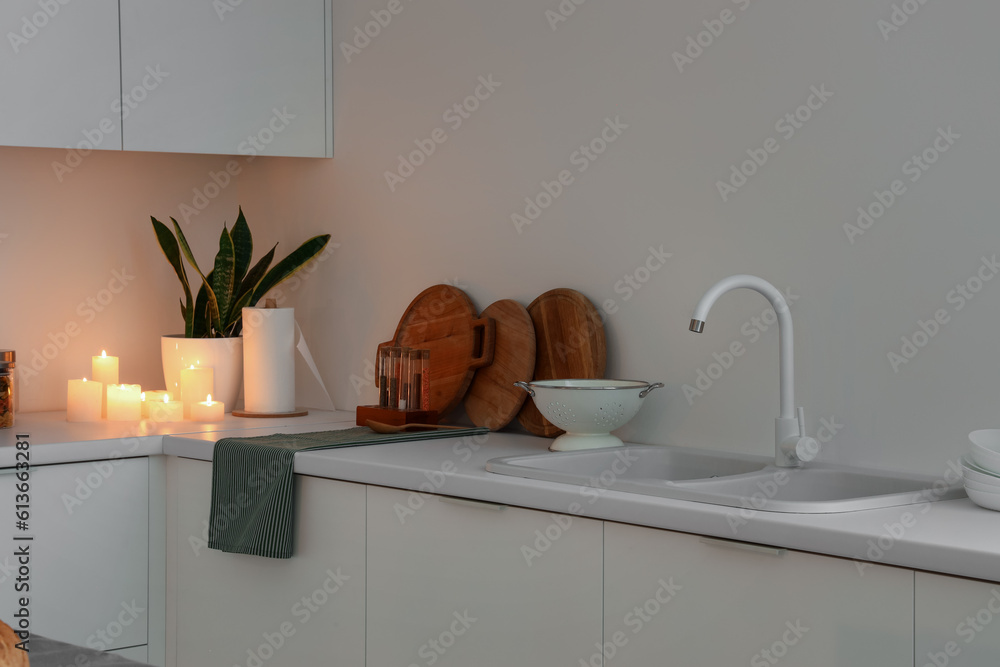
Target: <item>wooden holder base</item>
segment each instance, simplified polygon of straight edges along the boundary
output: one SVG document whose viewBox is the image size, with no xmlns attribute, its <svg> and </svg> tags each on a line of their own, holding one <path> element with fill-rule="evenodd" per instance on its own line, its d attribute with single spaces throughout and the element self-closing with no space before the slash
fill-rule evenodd
<svg viewBox="0 0 1000 667">
<path fill-rule="evenodd" d="M 358 406 L 356 414 L 356 425 L 365 426 L 369 420 L 397 426 L 413 423 L 428 424 L 437 424 L 438 416 L 437 411 L 421 410 L 405 410 L 382 408 L 378 406 Z"/>
</svg>

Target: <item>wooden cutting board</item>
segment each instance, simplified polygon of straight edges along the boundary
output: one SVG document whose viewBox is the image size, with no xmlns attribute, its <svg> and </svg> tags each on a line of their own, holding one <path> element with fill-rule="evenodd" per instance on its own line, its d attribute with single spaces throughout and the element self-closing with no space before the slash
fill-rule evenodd
<svg viewBox="0 0 1000 667">
<path fill-rule="evenodd" d="M 566 288 L 558 288 L 542 294 L 529 305 L 527 309 L 533 324 L 536 340 L 536 358 L 533 380 L 566 379 L 590 379 L 603 377 L 606 369 L 606 338 L 600 314 L 596 307 L 580 292 Z M 531 400 L 527 400 L 518 415 L 518 422 L 531 433 L 544 437 L 555 437 L 563 432 L 543 417 Z"/>
<path fill-rule="evenodd" d="M 529 381 L 533 375 L 536 357 L 536 344 L 534 328 L 528 311 L 518 302 L 511 300 L 498 300 L 481 313 L 480 318 L 491 319 L 495 322 L 495 345 L 492 363 L 477 370 L 465 399 L 465 411 L 475 425 L 487 427 L 494 431 L 501 429 L 516 417 L 527 397 L 527 392 L 513 385 L 514 381 Z"/>
<path fill-rule="evenodd" d="M 383 347 L 402 346 L 430 350 L 430 409 L 442 417 L 458 406 L 468 389 L 477 368 L 490 364 L 494 353 L 494 325 L 492 320 L 477 318 L 475 306 L 466 294 L 458 288 L 443 284 L 433 286 L 420 293 L 405 310 L 392 340 L 378 345 L 379 350 Z"/>
</svg>

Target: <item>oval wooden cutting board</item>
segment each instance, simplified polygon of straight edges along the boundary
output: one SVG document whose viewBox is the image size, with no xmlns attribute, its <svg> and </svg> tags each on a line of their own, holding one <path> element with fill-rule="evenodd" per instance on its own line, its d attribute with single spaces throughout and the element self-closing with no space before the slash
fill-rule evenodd
<svg viewBox="0 0 1000 667">
<path fill-rule="evenodd" d="M 495 343 L 492 363 L 477 370 L 465 399 L 465 411 L 476 426 L 483 426 L 495 431 L 504 427 L 516 417 L 527 397 L 526 392 L 513 385 L 515 381 L 529 381 L 534 371 L 536 356 L 536 344 L 534 328 L 528 310 L 516 301 L 505 299 L 493 303 L 479 315 L 484 319 L 492 319 L 495 323 Z"/>
<path fill-rule="evenodd" d="M 536 342 L 536 357 L 533 380 L 565 379 L 590 379 L 603 377 L 606 369 L 606 339 L 600 312 L 581 292 L 566 288 L 558 288 L 544 293 L 532 302 L 527 309 L 534 327 Z M 564 432 L 543 417 L 531 399 L 524 404 L 518 415 L 518 422 L 531 433 L 544 437 L 554 437 Z"/>
<path fill-rule="evenodd" d="M 477 318 L 475 305 L 463 291 L 455 287 L 443 284 L 433 286 L 420 293 L 409 305 L 402 316 L 393 339 L 377 347 L 402 346 L 430 350 L 430 410 L 436 411 L 441 418 L 458 406 L 470 385 L 476 369 L 491 363 L 494 350 L 494 325 L 491 320 Z"/>
</svg>

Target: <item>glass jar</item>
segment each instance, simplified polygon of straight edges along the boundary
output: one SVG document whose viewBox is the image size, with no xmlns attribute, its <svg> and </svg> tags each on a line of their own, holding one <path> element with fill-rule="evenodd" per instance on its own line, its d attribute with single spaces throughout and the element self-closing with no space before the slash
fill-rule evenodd
<svg viewBox="0 0 1000 667">
<path fill-rule="evenodd" d="M 0 350 L 0 428 L 9 428 L 14 426 L 15 410 L 15 350 Z"/>
</svg>

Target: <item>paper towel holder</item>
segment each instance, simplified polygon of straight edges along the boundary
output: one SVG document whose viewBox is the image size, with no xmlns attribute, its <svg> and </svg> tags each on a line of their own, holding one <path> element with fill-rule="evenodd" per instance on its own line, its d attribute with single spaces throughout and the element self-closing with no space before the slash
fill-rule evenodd
<svg viewBox="0 0 1000 667">
<path fill-rule="evenodd" d="M 282 412 L 252 412 L 244 410 L 238 410 L 234 409 L 231 413 L 233 417 L 252 418 L 278 418 L 299 417 L 308 415 L 308 409 L 297 409 L 292 411 Z M 271 309 L 277 308 L 277 300 L 274 298 L 266 298 L 264 308 Z"/>
</svg>

